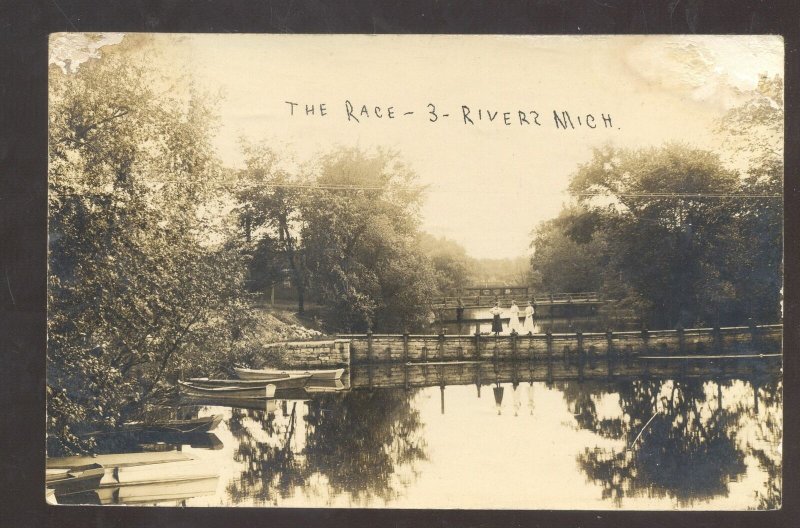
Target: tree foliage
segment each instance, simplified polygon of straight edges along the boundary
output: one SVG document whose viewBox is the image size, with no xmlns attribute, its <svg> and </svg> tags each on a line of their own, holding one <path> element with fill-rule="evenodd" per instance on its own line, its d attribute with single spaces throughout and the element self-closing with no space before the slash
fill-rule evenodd
<svg viewBox="0 0 800 528">
<path fill-rule="evenodd" d="M 416 183 L 416 175 L 394 152 L 381 150 L 369 153 L 356 149 L 341 149 L 322 156 L 308 174 L 317 186 L 303 201 L 303 222 L 302 235 L 305 245 L 309 279 L 319 300 L 334 309 L 336 326 L 355 330 L 378 329 L 397 331 L 420 324 L 428 306 L 428 297 L 435 288 L 432 268 L 428 259 L 417 250 L 415 240 L 418 230 L 418 213 L 423 191 Z"/>
<path fill-rule="evenodd" d="M 441 295 L 445 295 L 455 290 L 469 286 L 474 282 L 474 270 L 475 264 L 474 259 L 468 256 L 465 248 L 455 241 L 442 237 L 436 237 L 426 233 L 420 233 L 416 243 L 421 252 L 429 258 L 435 271 L 436 292 Z"/>
<path fill-rule="evenodd" d="M 558 218 L 542 224 L 534 233 L 532 267 L 541 288 L 574 291 L 585 288 L 598 289 L 611 298 L 637 305 L 652 326 L 743 324 L 751 317 L 760 322 L 779 321 L 782 278 L 782 234 L 783 212 L 781 200 L 783 180 L 782 137 L 782 80 L 764 78 L 750 101 L 730 111 L 720 122 L 718 131 L 728 145 L 746 140 L 749 155 L 721 158 L 715 153 L 678 144 L 638 150 L 619 149 L 609 146 L 595 150 L 592 160 L 578 168 L 568 186 L 577 203 L 564 209 Z"/>
<path fill-rule="evenodd" d="M 75 452 L 90 446 L 78 436 L 82 429 L 110 426 L 138 411 L 144 403 L 162 393 L 165 378 L 231 338 L 227 323 L 235 324 L 242 272 L 238 253 L 214 240 L 224 238 L 223 227 L 216 226 L 204 216 L 202 208 L 213 196 L 220 172 L 210 144 L 213 107 L 200 93 L 179 98 L 159 89 L 166 81 L 153 78 L 136 60 L 111 54 L 101 60 L 84 63 L 75 74 L 51 69 L 50 120 L 49 228 L 48 411 L 51 452 Z"/>
</svg>

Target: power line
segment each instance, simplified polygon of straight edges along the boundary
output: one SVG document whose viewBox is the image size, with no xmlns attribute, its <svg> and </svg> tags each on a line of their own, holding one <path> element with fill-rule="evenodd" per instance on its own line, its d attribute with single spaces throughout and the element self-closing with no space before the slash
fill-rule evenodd
<svg viewBox="0 0 800 528">
<path fill-rule="evenodd" d="M 407 186 L 394 186 L 333 184 L 295 183 L 265 183 L 242 184 L 241 188 L 278 188 L 312 190 L 327 190 L 376 191 L 389 189 L 394 190 L 415 192 L 424 191 L 445 192 L 449 193 L 456 192 L 477 192 L 473 189 L 455 188 L 450 188 L 439 185 L 422 185 L 417 187 Z M 601 197 L 612 198 L 616 197 L 633 198 L 749 198 L 757 199 L 764 198 L 783 198 L 783 194 L 742 194 L 720 193 L 660 193 L 656 192 L 644 193 L 615 193 L 611 194 L 586 192 L 573 194 L 579 197 Z M 148 183 L 158 184 L 177 183 L 185 183 L 181 180 L 148 180 Z M 509 191 L 510 194 L 518 194 L 518 191 Z M 490 192 L 487 194 L 504 194 L 502 193 Z M 485 189 L 481 194 L 486 194 Z"/>
</svg>

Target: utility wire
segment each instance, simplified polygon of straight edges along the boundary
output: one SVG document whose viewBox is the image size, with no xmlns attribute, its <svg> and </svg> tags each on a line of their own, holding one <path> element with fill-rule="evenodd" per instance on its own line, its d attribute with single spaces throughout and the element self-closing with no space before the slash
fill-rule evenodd
<svg viewBox="0 0 800 528">
<path fill-rule="evenodd" d="M 725 193 L 660 193 L 656 192 L 644 193 L 587 193 L 577 193 L 573 196 L 584 197 L 601 197 L 612 198 L 616 197 L 635 198 L 749 198 L 755 199 L 764 198 L 783 198 L 783 194 L 757 194 Z M 290 183 L 259 183 L 243 185 L 242 188 L 284 188 L 288 189 L 323 190 L 386 190 L 385 186 L 334 184 Z M 415 191 L 426 190 L 431 190 L 435 192 L 465 192 L 474 193 L 478 190 L 459 188 L 449 188 L 438 185 L 422 185 L 418 187 L 402 186 L 391 186 L 393 190 Z M 175 183 L 184 183 L 180 180 L 149 180 L 148 183 L 158 184 Z M 516 195 L 518 191 L 508 191 Z M 483 190 L 481 194 L 488 194 Z M 490 192 L 489 194 L 503 194 Z"/>
</svg>

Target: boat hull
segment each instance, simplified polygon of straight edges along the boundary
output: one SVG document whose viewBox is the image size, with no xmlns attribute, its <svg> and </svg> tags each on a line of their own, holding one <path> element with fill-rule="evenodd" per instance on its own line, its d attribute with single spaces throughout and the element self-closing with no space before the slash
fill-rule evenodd
<svg viewBox="0 0 800 528">
<path fill-rule="evenodd" d="M 269 379 L 273 376 L 287 375 L 292 376 L 309 374 L 312 380 L 335 380 L 341 378 L 344 372 L 344 368 L 320 370 L 298 370 L 276 369 L 249 369 L 237 367 L 234 370 L 239 378 L 244 380 L 265 379 Z"/>
<path fill-rule="evenodd" d="M 56 497 L 71 494 L 78 493 L 97 488 L 106 472 L 105 468 L 101 465 L 96 463 L 89 464 L 75 467 L 65 471 L 52 470 L 46 471 L 46 486 L 53 489 Z"/>
<path fill-rule="evenodd" d="M 213 415 L 187 420 L 176 420 L 161 422 L 145 423 L 147 422 L 132 422 L 123 424 L 122 431 L 127 432 L 169 433 L 198 433 L 209 432 L 215 429 L 223 419 L 223 415 Z"/>
<path fill-rule="evenodd" d="M 220 387 L 205 387 L 185 382 L 179 381 L 181 391 L 184 395 L 203 397 L 212 397 L 216 399 L 264 399 L 274 397 L 276 386 L 272 383 L 265 385 L 261 385 L 254 387 L 238 387 L 234 386 Z"/>
</svg>

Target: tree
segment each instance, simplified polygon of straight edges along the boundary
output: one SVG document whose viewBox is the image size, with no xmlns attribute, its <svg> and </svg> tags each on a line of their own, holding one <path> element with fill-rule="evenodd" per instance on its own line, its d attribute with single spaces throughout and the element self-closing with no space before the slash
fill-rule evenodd
<svg viewBox="0 0 800 528">
<path fill-rule="evenodd" d="M 730 165 L 741 168 L 744 174 L 741 184 L 742 193 L 752 197 L 740 204 L 741 208 L 736 228 L 741 235 L 734 250 L 737 257 L 731 264 L 740 295 L 747 300 L 746 313 L 759 321 L 778 321 L 781 317 L 780 303 L 783 279 L 783 212 L 784 136 L 783 122 L 784 114 L 783 79 L 777 75 L 772 79 L 762 75 L 756 88 L 745 102 L 729 111 L 719 120 L 717 129 L 721 148 L 726 154 Z"/>
<path fill-rule="evenodd" d="M 443 237 L 435 237 L 426 233 L 420 233 L 415 244 L 423 254 L 427 256 L 430 260 L 436 274 L 437 294 L 444 295 L 455 290 L 469 286 L 473 281 L 472 276 L 473 260 L 467 254 L 465 248 L 456 242 Z"/>
<path fill-rule="evenodd" d="M 663 147 L 634 150 L 616 149 L 609 146 L 595 150 L 592 160 L 578 168 L 568 188 L 578 201 L 557 219 L 541 226 L 533 243 L 535 251 L 533 263 L 542 280 L 572 290 L 595 284 L 607 296 L 648 311 L 649 324 L 660 326 L 718 324 L 742 324 L 752 314 L 761 314 L 762 320 L 774 320 L 779 292 L 780 226 L 782 212 L 770 198 L 753 197 L 777 192 L 774 169 L 767 178 L 751 175 L 743 179 L 714 153 L 671 143 Z M 760 214 L 754 203 L 766 208 L 767 215 Z M 763 273 L 758 281 L 754 273 Z"/>
<path fill-rule="evenodd" d="M 416 174 L 403 163 L 396 152 L 381 150 L 368 153 L 358 149 L 341 149 L 322 156 L 311 169 L 307 179 L 315 184 L 301 202 L 302 234 L 309 280 L 319 301 L 333 309 L 333 324 L 339 328 L 365 330 L 370 327 L 398 330 L 420 324 L 427 312 L 428 298 L 435 289 L 430 263 L 416 249 L 414 243 L 418 228 L 418 212 L 423 190 L 416 183 Z"/>
<path fill-rule="evenodd" d="M 287 166 L 287 160 L 281 159 L 275 150 L 266 145 L 243 142 L 242 149 L 245 156 L 246 169 L 240 171 L 237 183 L 238 210 L 241 224 L 244 231 L 246 245 L 251 246 L 256 237 L 258 248 L 249 248 L 252 256 L 251 264 L 260 267 L 262 272 L 268 272 L 270 285 L 278 279 L 275 275 L 275 250 L 279 251 L 291 273 L 292 283 L 297 292 L 298 311 L 304 314 L 305 306 L 306 274 L 298 225 L 302 198 L 302 187 L 296 187 L 303 182 Z M 274 253 L 264 253 L 271 249 Z"/>
<path fill-rule="evenodd" d="M 237 251 L 214 240 L 226 238 L 226 226 L 212 224 L 202 212 L 214 196 L 220 173 L 210 142 L 211 104 L 205 97 L 189 89 L 184 96 L 158 90 L 168 82 L 154 76 L 132 55 L 108 52 L 101 59 L 87 61 L 75 72 L 66 73 L 52 67 L 50 90 L 49 250 L 48 333 L 48 447 L 51 453 L 77 452 L 92 447 L 77 433 L 101 426 L 112 426 L 138 412 L 144 404 L 170 389 L 162 383 L 168 376 L 231 341 L 231 325 L 236 324 L 242 273 Z"/>
<path fill-rule="evenodd" d="M 587 232 L 580 232 L 580 228 L 586 223 L 582 221 L 589 214 L 585 208 L 574 207 L 563 210 L 557 218 L 542 223 L 535 231 L 531 247 L 535 250 L 531 259 L 531 268 L 536 271 L 536 290 L 544 292 L 563 292 L 570 293 L 590 291 L 597 291 L 603 288 L 604 274 L 606 270 L 605 262 L 607 258 L 606 243 L 599 234 L 600 230 L 594 230 L 592 225 Z"/>
</svg>

